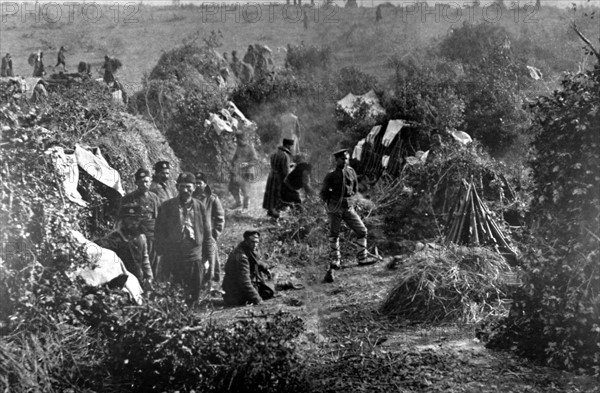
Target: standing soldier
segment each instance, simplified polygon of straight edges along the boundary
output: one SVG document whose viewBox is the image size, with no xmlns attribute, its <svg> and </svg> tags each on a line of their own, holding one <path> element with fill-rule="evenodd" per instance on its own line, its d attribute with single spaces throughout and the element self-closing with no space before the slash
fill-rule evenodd
<svg viewBox="0 0 600 393">
<path fill-rule="evenodd" d="M 303 15 L 303 25 L 305 30 L 308 30 L 309 24 L 309 18 L 306 10 L 305 8 Z"/>
<path fill-rule="evenodd" d="M 311 181 L 311 172 L 312 168 L 310 164 L 306 162 L 306 156 L 303 154 L 299 154 L 294 157 L 296 164 L 294 168 L 284 180 L 284 184 L 282 188 L 282 201 L 284 205 L 289 206 L 295 209 L 300 209 L 302 201 L 299 190 L 304 189 L 305 195 L 309 198 L 313 195 L 313 191 L 310 185 Z"/>
<path fill-rule="evenodd" d="M 161 256 L 161 266 L 163 273 L 167 279 L 183 285 L 185 292 L 185 299 L 188 306 L 192 306 L 199 298 L 204 272 L 203 256 L 210 247 L 211 231 L 210 220 L 202 203 L 192 197 L 196 184 L 195 176 L 191 173 L 185 172 L 179 175 L 177 182 L 178 196 L 168 200 L 161 205 L 156 223 L 155 233 L 156 237 L 156 253 Z"/>
<path fill-rule="evenodd" d="M 378 5 L 376 9 L 376 23 L 378 23 L 382 20 L 382 16 L 381 5 Z"/>
<path fill-rule="evenodd" d="M 39 51 L 37 55 L 34 62 L 34 67 L 33 76 L 36 77 L 43 77 L 45 73 L 45 68 L 43 62 L 43 52 Z"/>
<path fill-rule="evenodd" d="M 234 209 L 240 208 L 247 209 L 249 206 L 249 202 L 251 190 L 251 183 L 255 180 L 253 170 L 258 161 L 258 157 L 255 149 L 251 141 L 248 141 L 246 136 L 241 132 L 236 138 L 237 147 L 232 160 L 232 164 L 230 174 L 230 181 L 228 189 L 233 196 L 236 202 Z M 243 205 L 242 203 L 243 196 Z"/>
<path fill-rule="evenodd" d="M 13 71 L 13 66 L 12 59 L 10 53 L 6 53 L 6 56 L 2 58 L 0 73 L 0 76 L 5 77 L 12 77 L 14 76 Z"/>
<path fill-rule="evenodd" d="M 248 64 L 252 66 L 254 68 L 256 68 L 257 56 L 257 54 L 254 49 L 253 45 L 249 45 L 247 52 L 243 58 L 243 62 Z"/>
<path fill-rule="evenodd" d="M 167 183 L 170 177 L 170 165 L 168 161 L 158 161 L 154 166 L 154 171 L 155 171 L 152 183 L 151 184 L 149 190 L 157 195 L 161 203 L 174 197 L 175 195 L 171 190 Z"/>
<path fill-rule="evenodd" d="M 114 68 L 112 60 L 108 55 L 105 55 L 105 60 L 102 69 L 104 69 L 104 73 L 103 78 L 104 82 L 110 85 L 115 81 L 114 74 Z"/>
<path fill-rule="evenodd" d="M 140 228 L 141 214 L 140 206 L 134 205 L 122 205 L 119 211 L 119 219 L 116 230 L 110 233 L 105 237 L 95 241 L 100 246 L 114 251 L 122 261 L 127 271 L 134 275 L 142 285 L 147 288 L 152 286 L 152 282 L 153 276 L 149 260 L 146 239 Z"/>
<path fill-rule="evenodd" d="M 142 216 L 140 227 L 142 232 L 146 238 L 150 263 L 152 268 L 153 276 L 158 279 L 158 267 L 159 263 L 154 244 L 155 221 L 158 215 L 158 210 L 161 203 L 157 195 L 149 190 L 151 182 L 150 172 L 142 168 L 135 173 L 135 182 L 137 189 L 131 193 L 127 194 L 122 198 L 121 205 L 135 204 L 139 206 L 141 210 Z"/>
<path fill-rule="evenodd" d="M 225 221 L 225 216 L 223 207 L 219 198 L 216 194 L 213 194 L 211 189 L 207 182 L 207 176 L 203 173 L 199 171 L 196 175 L 196 189 L 193 194 L 193 197 L 199 200 L 205 208 L 207 217 L 211 223 L 210 247 L 207 251 L 207 255 L 204 255 L 204 261 L 208 261 L 209 266 L 204 275 L 203 284 L 207 285 L 209 291 L 212 291 L 212 281 L 216 282 L 220 281 L 221 270 L 218 255 L 218 239 L 223 230 Z"/>
<path fill-rule="evenodd" d="M 230 63 L 230 67 L 232 70 L 236 78 L 239 78 L 241 63 L 238 57 L 237 56 L 237 51 L 233 50 L 231 54 L 232 58 Z"/>
<path fill-rule="evenodd" d="M 325 283 L 334 281 L 333 269 L 339 269 L 341 265 L 341 257 L 339 243 L 340 226 L 343 221 L 354 231 L 358 238 L 356 242 L 359 248 L 357 256 L 359 266 L 375 263 L 377 259 L 367 257 L 367 229 L 354 209 L 354 198 L 358 191 L 358 182 L 356 172 L 348 165 L 349 157 L 347 149 L 343 149 L 334 153 L 336 168 L 327 174 L 324 180 L 320 196 L 327 206 L 330 228 L 329 234 L 330 256 L 330 266 L 324 279 Z"/>
<path fill-rule="evenodd" d="M 66 72 L 65 54 L 63 53 L 66 52 L 66 51 L 62 45 L 57 55 L 57 63 L 55 67 L 55 68 L 62 64 L 64 72 L 65 70 Z"/>
<path fill-rule="evenodd" d="M 263 208 L 267 210 L 267 215 L 276 220 L 279 218 L 279 211 L 282 205 L 281 198 L 281 192 L 284 180 L 290 171 L 291 162 L 292 162 L 290 150 L 294 143 L 293 139 L 283 139 L 283 146 L 281 146 L 270 156 L 271 171 L 268 177 L 263 202 Z"/>
</svg>

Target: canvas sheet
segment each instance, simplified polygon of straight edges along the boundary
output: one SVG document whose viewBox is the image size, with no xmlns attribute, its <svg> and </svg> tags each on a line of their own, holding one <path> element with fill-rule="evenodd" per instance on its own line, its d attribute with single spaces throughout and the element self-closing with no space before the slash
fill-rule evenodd
<svg viewBox="0 0 600 393">
<path fill-rule="evenodd" d="M 104 158 L 98 148 L 95 149 L 95 154 L 77 144 L 75 148 L 75 157 L 76 155 L 78 165 L 95 179 L 119 192 L 121 195 L 125 195 L 119 172 L 110 166 Z"/>
<path fill-rule="evenodd" d="M 49 155 L 57 172 L 57 176 L 60 181 L 62 181 L 62 187 L 67 198 L 71 201 L 81 206 L 87 206 L 87 203 L 83 200 L 81 195 L 77 190 L 79 174 L 79 168 L 77 163 L 77 159 L 74 153 L 69 154 L 65 153 L 64 148 L 58 146 L 54 146 L 46 151 L 45 154 Z"/>
<path fill-rule="evenodd" d="M 405 125 L 409 124 L 403 121 L 405 120 L 390 120 L 386 129 L 384 136 L 382 140 L 382 145 L 386 147 L 390 146 L 390 145 L 394 139 Z"/>
</svg>

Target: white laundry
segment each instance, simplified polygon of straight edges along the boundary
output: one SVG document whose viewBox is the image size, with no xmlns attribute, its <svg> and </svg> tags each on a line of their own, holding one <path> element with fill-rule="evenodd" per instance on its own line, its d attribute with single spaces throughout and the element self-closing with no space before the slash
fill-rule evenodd
<svg viewBox="0 0 600 393">
<path fill-rule="evenodd" d="M 363 147 L 365 142 L 365 140 L 364 138 L 358 142 L 353 151 L 352 158 L 354 159 L 361 160 Z"/>
<path fill-rule="evenodd" d="M 381 125 L 377 125 L 373 127 L 367 136 L 366 141 L 372 144 L 374 144 L 375 139 L 376 137 L 379 133 L 382 127 Z"/>
<path fill-rule="evenodd" d="M 58 179 L 62 180 L 62 186 L 66 197 L 71 201 L 81 206 L 87 206 L 87 203 L 83 200 L 81 195 L 77 190 L 79 174 L 79 170 L 76 157 L 74 153 L 69 154 L 65 153 L 63 148 L 59 146 L 54 146 L 44 153 L 49 155 L 57 172 Z"/>
<path fill-rule="evenodd" d="M 390 120 L 386 128 L 384 136 L 382 140 L 382 145 L 386 147 L 390 146 L 390 145 L 396 136 L 407 123 L 402 120 Z"/>
<path fill-rule="evenodd" d="M 386 155 L 382 157 L 382 164 L 383 168 L 387 168 L 389 161 L 390 157 L 387 155 Z"/>
<path fill-rule="evenodd" d="M 96 148 L 95 154 L 90 151 L 83 148 L 80 145 L 76 144 L 75 151 L 75 155 L 77 159 L 77 164 L 95 179 L 119 192 L 121 195 L 125 195 L 124 189 L 123 189 L 119 172 L 110 166 L 101 154 L 99 149 Z"/>
<path fill-rule="evenodd" d="M 470 135 L 463 131 L 453 130 L 450 131 L 450 132 L 454 139 L 460 143 L 466 145 L 472 142 L 472 137 L 471 139 Z"/>
</svg>

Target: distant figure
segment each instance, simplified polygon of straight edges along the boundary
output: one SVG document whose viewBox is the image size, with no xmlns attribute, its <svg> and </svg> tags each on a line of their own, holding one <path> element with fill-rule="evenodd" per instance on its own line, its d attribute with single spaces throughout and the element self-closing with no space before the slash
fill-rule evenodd
<svg viewBox="0 0 600 393">
<path fill-rule="evenodd" d="M 254 68 L 256 68 L 257 57 L 257 53 L 256 53 L 254 48 L 253 45 L 249 45 L 247 52 L 243 58 L 243 62 L 248 64 L 252 66 Z"/>
<path fill-rule="evenodd" d="M 150 186 L 149 190 L 157 195 L 161 203 L 163 203 L 167 200 L 171 199 L 175 196 L 171 189 L 167 184 L 170 177 L 170 165 L 168 161 L 158 161 L 154 166 L 154 175 L 153 180 Z"/>
<path fill-rule="evenodd" d="M 260 233 L 256 231 L 246 231 L 243 235 L 244 240 L 235 248 L 229 256 L 224 269 L 225 273 L 222 287 L 224 292 L 223 297 L 226 305 L 233 306 L 240 306 L 248 304 L 260 304 L 263 300 L 267 300 L 273 297 L 275 293 L 274 289 L 266 284 L 264 275 L 266 275 L 266 279 L 271 279 L 272 275 L 266 266 L 260 262 L 257 247 L 260 241 Z"/>
<path fill-rule="evenodd" d="M 1 66 L 0 71 L 0 76 L 5 77 L 12 77 L 14 76 L 13 71 L 13 66 L 12 59 L 10 53 L 6 53 L 5 57 L 2 58 Z"/>
<path fill-rule="evenodd" d="M 291 148 L 294 144 L 294 140 L 284 138 L 283 143 L 270 157 L 271 170 L 267 179 L 266 187 L 263 200 L 263 208 L 267 210 L 267 215 L 276 220 L 280 217 L 279 211 L 282 207 L 281 194 L 284 179 L 290 172 L 292 161 L 292 155 L 290 151 Z"/>
<path fill-rule="evenodd" d="M 280 136 L 281 140 L 286 139 L 290 139 L 294 141 L 294 145 L 290 149 L 291 154 L 295 155 L 299 154 L 301 141 L 301 128 L 299 118 L 294 114 L 290 112 L 286 112 L 280 116 L 279 121 L 280 128 L 281 132 Z"/>
<path fill-rule="evenodd" d="M 106 55 L 105 54 L 104 63 L 101 69 L 104 69 L 104 74 L 103 78 L 104 82 L 110 85 L 114 82 L 115 78 L 114 77 L 114 71 L 113 62 L 112 62 L 110 57 Z"/>
<path fill-rule="evenodd" d="M 66 71 L 65 54 L 64 54 L 66 51 L 62 45 L 57 55 L 57 63 L 55 67 L 55 68 L 61 65 L 63 66 L 63 70 Z"/>
<path fill-rule="evenodd" d="M 228 189 L 235 199 L 236 204 L 233 209 L 241 208 L 248 209 L 251 191 L 251 184 L 256 180 L 254 170 L 258 160 L 258 156 L 252 142 L 247 140 L 244 134 L 239 134 L 236 139 L 237 147 L 232 160 L 232 165 L 230 169 L 230 180 Z"/>
<path fill-rule="evenodd" d="M 377 6 L 376 11 L 376 23 L 379 23 L 382 19 L 382 15 L 381 6 Z"/>
<path fill-rule="evenodd" d="M 208 268 L 205 270 L 202 284 L 208 291 L 212 291 L 212 282 L 220 282 L 221 272 L 218 255 L 218 239 L 224 228 L 225 220 L 225 214 L 219 197 L 213 193 L 210 187 L 207 183 L 207 176 L 203 173 L 199 171 L 196 175 L 196 189 L 192 196 L 201 202 L 205 208 L 207 218 L 210 222 L 211 226 L 210 246 L 203 255 L 203 261 L 208 262 Z"/>
<path fill-rule="evenodd" d="M 33 76 L 36 77 L 43 77 L 45 74 L 45 68 L 43 62 L 43 52 L 39 51 L 37 55 L 34 62 L 34 67 Z"/>
<path fill-rule="evenodd" d="M 81 61 L 78 65 L 78 73 L 83 76 L 85 75 L 89 77 L 91 77 L 91 64 L 87 62 Z"/>
<path fill-rule="evenodd" d="M 306 10 L 304 11 L 303 20 L 303 25 L 305 30 L 307 30 L 309 26 L 309 18 Z"/>
<path fill-rule="evenodd" d="M 233 50 L 231 54 L 232 58 L 230 64 L 230 69 L 231 67 L 233 73 L 236 78 L 239 78 L 239 75 L 241 66 L 241 62 L 237 56 L 237 51 Z"/>
<path fill-rule="evenodd" d="M 296 165 L 292 171 L 286 176 L 282 190 L 281 198 L 284 205 L 289 206 L 295 209 L 299 209 L 302 202 L 299 190 L 304 189 L 306 196 L 311 197 L 314 193 L 310 185 L 311 181 L 311 172 L 312 168 L 310 164 L 306 162 L 306 156 L 303 154 L 299 154 L 294 157 Z"/>
</svg>

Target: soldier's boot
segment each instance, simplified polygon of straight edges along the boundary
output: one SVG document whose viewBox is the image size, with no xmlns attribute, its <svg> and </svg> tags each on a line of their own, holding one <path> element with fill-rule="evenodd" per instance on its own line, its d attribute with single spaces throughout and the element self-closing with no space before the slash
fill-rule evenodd
<svg viewBox="0 0 600 393">
<path fill-rule="evenodd" d="M 367 251 L 367 241 L 366 237 L 362 237 L 364 238 L 359 238 L 357 241 L 359 248 L 359 250 L 357 254 L 358 264 L 359 265 L 370 265 L 375 263 L 378 261 L 377 258 L 372 257 L 368 256 Z"/>
<path fill-rule="evenodd" d="M 336 269 L 336 270 L 341 268 L 341 255 L 339 245 L 339 238 L 331 236 L 329 239 L 329 251 L 330 269 Z"/>
</svg>

